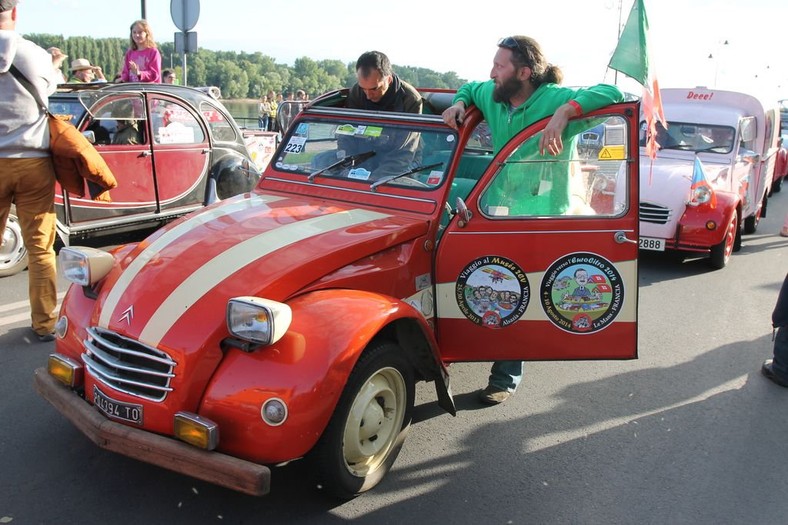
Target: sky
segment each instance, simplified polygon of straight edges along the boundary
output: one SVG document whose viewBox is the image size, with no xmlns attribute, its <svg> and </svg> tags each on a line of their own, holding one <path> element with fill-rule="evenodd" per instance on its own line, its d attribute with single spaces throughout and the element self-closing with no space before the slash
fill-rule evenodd
<svg viewBox="0 0 788 525">
<path fill-rule="evenodd" d="M 296 58 L 335 59 L 353 63 L 363 51 L 378 50 L 387 54 L 394 65 L 422 67 L 441 72 L 453 71 L 466 80 L 487 80 L 499 38 L 515 34 L 529 35 L 539 41 L 548 60 L 563 69 L 565 85 L 576 86 L 616 82 L 624 90 L 640 93 L 638 85 L 606 67 L 618 39 L 619 28 L 625 23 L 634 0 L 593 0 L 472 2 L 471 8 L 461 9 L 459 3 L 442 0 L 383 2 L 375 3 L 344 0 L 302 0 L 293 4 L 263 0 L 199 0 L 199 18 L 195 27 L 200 48 L 261 53 L 273 57 L 276 62 L 292 65 Z M 788 98 L 788 64 L 781 26 L 788 18 L 788 5 L 782 0 L 644 0 L 650 26 L 649 47 L 661 87 L 706 87 L 746 91 L 773 100 Z M 141 17 L 143 4 L 156 41 L 172 41 L 177 30 L 171 17 L 171 0 L 19 0 L 17 31 L 24 33 L 47 33 L 67 36 L 128 37 L 130 23 Z"/>
</svg>

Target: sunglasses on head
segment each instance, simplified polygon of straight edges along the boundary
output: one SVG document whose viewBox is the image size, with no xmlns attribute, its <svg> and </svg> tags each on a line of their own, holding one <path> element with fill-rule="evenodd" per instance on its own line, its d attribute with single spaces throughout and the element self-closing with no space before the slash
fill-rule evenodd
<svg viewBox="0 0 788 525">
<path fill-rule="evenodd" d="M 525 56 L 526 54 L 520 46 L 519 42 L 513 37 L 509 36 L 510 37 L 505 37 L 500 39 L 497 44 L 499 47 L 503 47 L 514 51 L 518 51 Z"/>
</svg>

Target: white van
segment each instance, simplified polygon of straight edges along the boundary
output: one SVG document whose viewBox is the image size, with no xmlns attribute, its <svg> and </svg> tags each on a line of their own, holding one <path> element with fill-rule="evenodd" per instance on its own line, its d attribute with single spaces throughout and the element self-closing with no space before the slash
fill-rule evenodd
<svg viewBox="0 0 788 525">
<path fill-rule="evenodd" d="M 661 89 L 667 128 L 658 125 L 657 141 L 660 147 L 657 158 L 652 162 L 641 147 L 640 204 L 640 249 L 661 251 L 674 250 L 709 255 L 712 267 L 721 268 L 726 265 L 732 251 L 738 250 L 741 244 L 741 233 L 753 233 L 766 211 L 778 149 L 780 115 L 777 106 L 765 104 L 747 93 L 698 88 Z M 691 188 L 696 156 L 700 161 L 709 185 L 704 189 Z M 645 123 L 641 121 L 641 146 L 645 146 Z"/>
</svg>

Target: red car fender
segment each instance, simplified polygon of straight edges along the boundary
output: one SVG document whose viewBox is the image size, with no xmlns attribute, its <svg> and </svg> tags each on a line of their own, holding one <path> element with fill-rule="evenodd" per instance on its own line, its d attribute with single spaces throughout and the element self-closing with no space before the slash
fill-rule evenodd
<svg viewBox="0 0 788 525">
<path fill-rule="evenodd" d="M 83 287 L 72 283 L 68 288 L 64 298 L 58 318 L 65 317 L 67 321 L 67 328 L 63 338 L 57 338 L 55 342 L 56 352 L 81 363 L 81 355 L 85 350 L 83 342 L 87 337 L 86 327 L 95 325 L 94 319 L 98 316 L 96 311 L 97 301 L 95 297 L 89 297 Z M 129 243 L 109 251 L 115 259 L 115 264 L 132 251 L 136 244 Z M 96 286 L 102 287 L 104 282 Z"/>
<path fill-rule="evenodd" d="M 370 341 L 394 320 L 405 318 L 417 320 L 436 348 L 431 332 L 421 316 L 408 304 L 387 296 L 356 290 L 335 289 L 312 292 L 288 301 L 294 317 L 285 336 L 275 344 L 246 353 L 235 349 L 229 350 L 207 387 L 199 413 L 219 424 L 220 436 L 219 451 L 260 463 L 277 463 L 302 457 L 313 447 L 327 425 L 354 365 Z M 261 411 L 263 403 L 277 397 L 287 405 L 287 419 L 280 426 L 272 426 L 262 420 Z"/>
<path fill-rule="evenodd" d="M 720 243 L 726 233 L 726 226 L 735 212 L 739 208 L 740 200 L 737 195 L 726 192 L 716 192 L 717 203 L 713 208 L 708 204 L 692 207 L 688 206 L 679 223 L 679 230 L 675 236 L 680 245 L 686 244 L 710 247 Z M 717 225 L 716 229 L 708 230 L 705 225 L 709 221 L 714 221 Z M 739 217 L 740 224 L 742 219 Z"/>
</svg>

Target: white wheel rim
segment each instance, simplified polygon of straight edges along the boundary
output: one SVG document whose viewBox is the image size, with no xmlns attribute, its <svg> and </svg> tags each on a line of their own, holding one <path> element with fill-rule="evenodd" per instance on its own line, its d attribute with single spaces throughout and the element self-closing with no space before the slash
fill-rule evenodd
<svg viewBox="0 0 788 525">
<path fill-rule="evenodd" d="M 344 462 L 349 472 L 355 476 L 364 477 L 382 465 L 396 442 L 404 420 L 407 398 L 405 381 L 399 371 L 394 368 L 382 368 L 371 376 L 359 391 L 352 404 L 344 430 L 343 451 Z"/>
<path fill-rule="evenodd" d="M 2 244 L 0 247 L 0 269 L 13 267 L 26 257 L 27 252 L 23 243 L 21 228 L 17 220 L 13 217 L 9 216 L 3 233 Z"/>
</svg>

